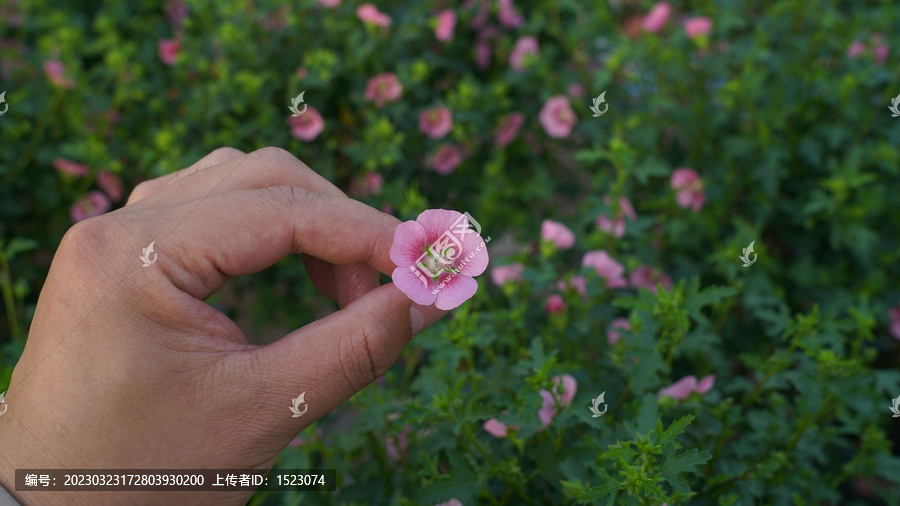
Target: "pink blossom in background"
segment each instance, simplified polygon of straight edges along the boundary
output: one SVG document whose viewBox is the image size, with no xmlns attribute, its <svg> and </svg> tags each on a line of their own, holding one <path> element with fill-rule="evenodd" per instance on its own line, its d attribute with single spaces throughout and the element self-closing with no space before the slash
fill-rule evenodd
<svg viewBox="0 0 900 506">
<path fill-rule="evenodd" d="M 568 94 L 575 98 L 580 98 L 586 96 L 586 90 L 581 84 L 577 83 L 573 83 L 568 86 L 567 90 Z"/>
<path fill-rule="evenodd" d="M 461 7 L 464 11 L 476 10 L 477 12 L 472 18 L 470 22 L 470 27 L 477 30 L 483 27 L 487 21 L 490 13 L 490 5 L 488 0 L 466 0 Z"/>
<path fill-rule="evenodd" d="M 441 106 L 421 111 L 419 121 L 419 131 L 434 139 L 438 139 L 444 137 L 452 128 L 452 113 L 448 108 Z"/>
<path fill-rule="evenodd" d="M 896 340 L 900 340 L 900 306 L 898 306 L 889 310 L 888 316 L 890 321 L 889 325 L 889 329 L 890 333 Z"/>
<path fill-rule="evenodd" d="M 352 180 L 348 191 L 350 195 L 364 197 L 374 195 L 379 195 L 384 181 L 383 177 L 379 173 L 371 172 L 362 176 L 358 176 Z"/>
<path fill-rule="evenodd" d="M 108 198 L 100 191 L 94 190 L 89 192 L 83 197 L 74 203 L 70 210 L 70 217 L 72 222 L 76 223 L 85 219 L 101 215 L 111 210 L 112 204 Z"/>
<path fill-rule="evenodd" d="M 457 21 L 457 17 L 454 11 L 450 9 L 445 9 L 438 14 L 437 21 L 437 25 L 435 29 L 435 35 L 438 40 L 443 41 L 451 41 L 454 37 L 454 32 Z"/>
<path fill-rule="evenodd" d="M 327 8 L 334 8 L 339 6 L 341 2 L 341 0 L 317 0 L 317 1 L 320 5 Z"/>
<path fill-rule="evenodd" d="M 558 376 L 553 378 L 553 382 L 552 393 L 542 388 L 539 392 L 543 400 L 542 406 L 539 412 L 539 417 L 543 426 L 548 427 L 557 413 L 557 408 L 570 406 L 577 390 L 577 382 L 573 376 L 569 375 Z M 559 399 L 558 405 L 556 399 Z M 560 389 L 560 382 L 562 385 Z"/>
<path fill-rule="evenodd" d="M 54 168 L 58 171 L 78 178 L 84 177 L 89 172 L 89 168 L 85 165 L 61 158 L 54 158 L 51 163 Z"/>
<path fill-rule="evenodd" d="M 712 389 L 715 381 L 715 375 L 709 375 L 703 378 L 698 382 L 697 378 L 693 375 L 688 375 L 668 387 L 661 389 L 658 393 L 657 397 L 667 396 L 679 400 L 687 399 L 691 393 L 696 392 L 702 395 Z"/>
<path fill-rule="evenodd" d="M 445 175 L 452 173 L 463 160 L 463 152 L 457 147 L 450 144 L 442 144 L 432 156 L 431 164 L 433 168 L 438 174 Z"/>
<path fill-rule="evenodd" d="M 60 61 L 54 60 L 48 60 L 43 63 L 43 67 L 46 76 L 51 83 L 56 86 L 61 88 L 68 89 L 74 88 L 75 83 L 71 79 L 64 77 L 65 70 L 64 66 Z"/>
<path fill-rule="evenodd" d="M 598 275 L 606 280 L 606 284 L 608 288 L 623 288 L 627 287 L 627 283 L 623 276 L 624 274 L 624 267 L 613 259 L 605 250 L 599 250 L 586 252 L 582 260 L 582 266 L 592 268 L 596 271 Z"/>
<path fill-rule="evenodd" d="M 291 129 L 291 135 L 296 138 L 307 142 L 311 141 L 318 137 L 320 133 L 324 130 L 324 120 L 318 111 L 310 105 L 303 115 L 296 117 L 291 116 L 287 118 Z"/>
<path fill-rule="evenodd" d="M 496 144 L 501 148 L 505 147 L 513 141 L 517 137 L 522 126 L 524 124 L 525 118 L 524 114 L 520 112 L 515 112 L 504 117 L 499 123 L 495 133 Z"/>
<path fill-rule="evenodd" d="M 624 236 L 625 230 L 625 224 L 624 217 L 628 217 L 630 222 L 636 220 L 636 214 L 632 205 L 628 199 L 624 197 L 619 197 L 619 207 L 616 219 L 613 222 L 607 215 L 601 215 L 597 218 L 596 223 L 597 227 L 607 233 L 612 233 L 615 237 L 620 238 Z M 603 201 L 609 206 L 610 200 L 609 196 L 604 196 Z"/>
<path fill-rule="evenodd" d="M 529 54 L 535 57 L 539 54 L 539 45 L 537 39 L 531 36 L 523 36 L 518 39 L 514 48 L 511 52 L 509 61 L 511 66 L 517 72 L 524 71 L 526 58 Z"/>
<path fill-rule="evenodd" d="M 97 179 L 97 184 L 110 198 L 114 202 L 119 202 L 123 195 L 123 184 L 120 178 L 111 172 L 106 170 L 99 172 Z"/>
<path fill-rule="evenodd" d="M 407 425 L 394 437 L 388 437 L 384 439 L 387 454 L 390 460 L 397 461 L 408 456 L 407 450 L 409 445 L 408 435 L 411 431 L 411 426 Z"/>
<path fill-rule="evenodd" d="M 165 5 L 164 8 L 168 21 L 176 28 L 180 28 L 189 11 L 187 4 L 181 0 L 168 0 Z"/>
<path fill-rule="evenodd" d="M 176 39 L 163 39 L 158 42 L 158 54 L 161 61 L 165 64 L 171 66 L 175 64 L 177 55 L 180 48 L 180 41 Z"/>
<path fill-rule="evenodd" d="M 584 276 L 574 276 L 567 281 L 565 280 L 559 280 L 556 285 L 559 290 L 564 292 L 570 288 L 575 290 L 582 297 L 586 296 L 586 287 L 587 281 Z"/>
<path fill-rule="evenodd" d="M 302 80 L 303 79 L 307 77 L 308 73 L 307 69 L 302 67 L 300 69 L 299 67 L 295 74 L 297 78 Z"/>
<path fill-rule="evenodd" d="M 506 283 L 517 281 L 522 279 L 521 274 L 524 268 L 524 266 L 520 263 L 513 263 L 505 266 L 496 266 L 491 269 L 491 278 L 494 284 L 501 287 Z"/>
<path fill-rule="evenodd" d="M 709 375 L 700 379 L 697 384 L 695 391 L 701 395 L 706 393 L 712 389 L 714 385 L 716 379 L 715 375 Z"/>
<path fill-rule="evenodd" d="M 684 22 L 684 26 L 687 37 L 693 39 L 708 35 L 712 27 L 712 20 L 707 17 L 693 17 L 688 19 Z"/>
<path fill-rule="evenodd" d="M 866 48 L 865 44 L 861 41 L 855 39 L 847 49 L 846 54 L 849 58 L 856 59 L 865 52 Z"/>
<path fill-rule="evenodd" d="M 439 309 L 447 310 L 456 308 L 475 294 L 479 285 L 473 278 L 483 273 L 487 266 L 489 259 L 484 240 L 476 233 L 470 232 L 462 236 L 456 236 L 461 245 L 459 251 L 440 241 L 448 231 L 458 229 L 464 216 L 455 210 L 431 209 L 422 212 L 415 221 L 406 221 L 397 226 L 390 252 L 390 257 L 397 267 L 392 274 L 393 283 L 414 302 L 421 305 L 434 305 Z M 435 252 L 434 247 L 444 248 Z"/>
<path fill-rule="evenodd" d="M 620 340 L 621 334 L 617 329 L 632 330 L 628 319 L 626 318 L 621 317 L 613 319 L 607 332 L 607 340 L 609 345 L 611 346 Z"/>
<path fill-rule="evenodd" d="M 390 26 L 391 22 L 390 16 L 379 11 L 375 5 L 370 3 L 366 3 L 359 6 L 356 11 L 357 16 L 362 22 L 372 24 L 386 28 Z"/>
<path fill-rule="evenodd" d="M 660 270 L 646 265 L 641 265 L 629 274 L 629 283 L 632 288 L 645 288 L 653 293 L 657 293 L 657 282 L 661 283 L 665 290 L 671 290 L 671 279 Z"/>
<path fill-rule="evenodd" d="M 871 40 L 873 47 L 874 58 L 876 65 L 881 66 L 885 63 L 889 54 L 889 47 L 884 44 L 884 35 L 876 33 L 872 35 Z"/>
<path fill-rule="evenodd" d="M 671 13 L 672 9 L 671 5 L 667 2 L 657 2 L 641 21 L 641 26 L 645 31 L 652 32 L 658 32 L 664 27 Z"/>
<path fill-rule="evenodd" d="M 683 167 L 673 171 L 670 181 L 671 188 L 677 192 L 676 198 L 679 206 L 683 208 L 691 208 L 694 212 L 698 212 L 703 206 L 705 199 L 705 192 L 701 178 L 695 171 L 689 168 Z"/>
<path fill-rule="evenodd" d="M 492 419 L 487 420 L 483 425 L 484 430 L 493 436 L 499 438 L 503 438 L 507 436 L 508 430 L 507 426 L 495 418 L 490 418 Z"/>
<path fill-rule="evenodd" d="M 8 27 L 15 28 L 21 26 L 22 16 L 18 8 L 19 0 L 0 0 L 0 17 Z"/>
<path fill-rule="evenodd" d="M 548 298 L 545 304 L 544 309 L 545 313 L 549 315 L 563 312 L 566 308 L 566 305 L 561 295 L 557 294 L 551 294 Z"/>
<path fill-rule="evenodd" d="M 364 98 L 370 102 L 374 102 L 377 107 L 383 107 L 386 103 L 395 101 L 401 97 L 403 87 L 394 73 L 384 73 L 371 77 L 367 83 Z"/>
<path fill-rule="evenodd" d="M 541 229 L 541 236 L 543 241 L 551 242 L 559 249 L 568 249 L 574 246 L 575 242 L 575 234 L 567 227 L 561 223 L 547 219 L 542 222 Z"/>
<path fill-rule="evenodd" d="M 451 498 L 450 500 L 440 503 L 435 503 L 435 505 L 433 506 L 463 506 L 463 505 L 460 500 L 459 500 L 455 498 Z"/>
<path fill-rule="evenodd" d="M 289 446 L 293 448 L 297 448 L 301 446 L 305 446 L 307 442 L 305 438 L 298 436 L 293 439 L 289 444 Z"/>
<path fill-rule="evenodd" d="M 478 68 L 483 70 L 489 67 L 491 58 L 492 50 L 491 46 L 485 40 L 478 40 L 475 45 L 475 61 Z"/>
<path fill-rule="evenodd" d="M 539 114 L 539 120 L 547 135 L 553 138 L 564 138 L 569 136 L 577 121 L 575 114 L 571 107 L 567 97 L 563 95 L 558 95 L 549 98 L 542 107 Z"/>
<path fill-rule="evenodd" d="M 503 26 L 510 28 L 518 28 L 525 22 L 521 15 L 512 4 L 512 0 L 497 0 L 498 8 L 497 14 L 500 22 Z"/>
</svg>

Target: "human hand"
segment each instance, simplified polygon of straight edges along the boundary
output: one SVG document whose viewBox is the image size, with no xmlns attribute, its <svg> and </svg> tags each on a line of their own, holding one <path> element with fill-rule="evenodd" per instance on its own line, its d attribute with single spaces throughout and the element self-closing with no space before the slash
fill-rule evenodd
<svg viewBox="0 0 900 506">
<path fill-rule="evenodd" d="M 140 184 L 123 209 L 78 223 L 64 235 L 38 302 L 25 350 L 13 373 L 6 399 L 8 411 L 0 420 L 0 483 L 24 504 L 160 504 L 245 504 L 251 492 L 14 492 L 15 468 L 104 469 L 269 469 L 279 453 L 299 432 L 386 372 L 413 335 L 442 316 L 445 311 L 415 305 L 391 283 L 378 287 L 378 271 L 389 275 L 395 267 L 388 256 L 398 219 L 351 199 L 284 150 L 270 147 L 250 154 L 223 147 L 185 170 Z M 294 252 L 301 254 L 314 285 L 343 308 L 266 346 L 251 345 L 232 320 L 203 301 L 221 287 L 229 277 L 256 273 Z M 291 400 L 305 390 L 308 413 L 295 419 L 288 408 Z M 153 240 L 158 261 L 144 268 L 137 256 Z"/>
</svg>

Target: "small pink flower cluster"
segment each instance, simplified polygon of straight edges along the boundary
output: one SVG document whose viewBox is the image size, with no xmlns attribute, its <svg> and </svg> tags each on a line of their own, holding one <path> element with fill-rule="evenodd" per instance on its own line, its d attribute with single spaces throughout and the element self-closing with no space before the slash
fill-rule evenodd
<svg viewBox="0 0 900 506">
<path fill-rule="evenodd" d="M 682 400 L 688 398 L 691 394 L 695 392 L 701 395 L 705 394 L 713 388 L 715 380 L 715 375 L 708 375 L 699 380 L 693 375 L 689 375 L 682 378 L 673 384 L 660 390 L 657 397 L 661 397 L 666 396 L 671 397 L 677 400 Z"/>
<path fill-rule="evenodd" d="M 85 219 L 107 213 L 112 207 L 112 203 L 122 200 L 124 191 L 122 181 L 110 171 L 104 170 L 97 175 L 95 182 L 103 191 L 94 190 L 90 191 L 74 203 L 70 210 L 71 222 L 76 223 Z M 85 177 L 90 171 L 87 166 L 64 158 L 55 158 L 52 162 L 53 167 L 59 172 L 77 178 Z"/>
<path fill-rule="evenodd" d="M 873 55 L 876 65 L 883 66 L 887 59 L 890 51 L 888 46 L 884 42 L 884 35 L 876 33 L 870 37 L 870 41 Z M 854 40 L 848 48 L 846 54 L 850 59 L 855 59 L 866 53 L 868 49 L 867 45 L 862 41 L 858 40 Z"/>
<path fill-rule="evenodd" d="M 647 32 L 656 33 L 662 30 L 667 23 L 672 11 L 672 6 L 666 1 L 656 3 L 647 14 L 641 19 L 640 24 L 642 29 Z M 684 23 L 684 28 L 687 36 L 692 39 L 696 39 L 708 35 L 712 28 L 712 20 L 707 17 L 690 17 Z"/>
</svg>

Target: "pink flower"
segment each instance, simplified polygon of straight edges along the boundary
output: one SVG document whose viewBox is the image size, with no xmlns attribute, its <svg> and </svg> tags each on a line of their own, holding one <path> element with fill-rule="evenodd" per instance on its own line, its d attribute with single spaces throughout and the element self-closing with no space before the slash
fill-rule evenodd
<svg viewBox="0 0 900 506">
<path fill-rule="evenodd" d="M 477 67 L 483 70 L 489 67 L 492 51 L 491 46 L 486 41 L 480 40 L 475 43 L 475 61 Z"/>
<path fill-rule="evenodd" d="M 715 375 L 708 375 L 698 381 L 695 391 L 701 395 L 706 393 L 712 389 L 714 385 L 715 381 Z"/>
<path fill-rule="evenodd" d="M 585 254 L 582 260 L 582 266 L 592 268 L 596 271 L 598 275 L 606 280 L 606 286 L 609 288 L 624 288 L 628 286 L 623 276 L 624 272 L 624 267 L 613 259 L 609 255 L 604 249 L 597 251 L 590 251 Z"/>
<path fill-rule="evenodd" d="M 65 69 L 63 64 L 59 61 L 55 60 L 49 60 L 44 62 L 43 67 L 46 76 L 51 83 L 56 86 L 61 88 L 68 89 L 74 88 L 74 81 L 65 77 L 64 76 Z"/>
<path fill-rule="evenodd" d="M 114 202 L 119 202 L 123 195 L 123 184 L 120 178 L 111 172 L 104 170 L 99 173 L 97 179 L 97 184 L 110 198 Z"/>
<path fill-rule="evenodd" d="M 569 136 L 577 121 L 574 111 L 572 110 L 567 97 L 563 95 L 558 95 L 549 98 L 545 103 L 540 111 L 539 116 L 540 122 L 546 133 L 553 138 L 564 138 Z"/>
<path fill-rule="evenodd" d="M 187 17 L 188 13 L 188 6 L 181 0 L 168 0 L 165 5 L 164 8 L 167 18 L 171 24 L 178 28 L 182 25 L 183 19 Z"/>
<path fill-rule="evenodd" d="M 672 189 L 677 191 L 677 201 L 679 206 L 683 208 L 691 208 L 694 212 L 698 212 L 704 204 L 705 198 L 705 193 L 702 180 L 696 172 L 689 168 L 684 167 L 674 170 L 670 179 L 670 185 Z"/>
<path fill-rule="evenodd" d="M 101 215 L 111 210 L 112 204 L 108 198 L 100 191 L 94 190 L 89 192 L 83 197 L 74 203 L 70 210 L 70 217 L 72 222 L 76 223 L 85 219 Z"/>
<path fill-rule="evenodd" d="M 308 142 L 317 138 L 324 128 L 324 120 L 318 111 L 309 105 L 305 113 L 296 117 L 288 117 L 288 122 L 290 126 L 292 136 L 301 140 Z"/>
<path fill-rule="evenodd" d="M 671 289 L 671 279 L 660 270 L 645 265 L 641 265 L 629 274 L 629 284 L 634 288 L 645 288 L 653 293 L 657 293 L 657 282 L 661 283 L 665 290 Z"/>
<path fill-rule="evenodd" d="M 553 242 L 556 248 L 563 250 L 573 247 L 575 242 L 575 234 L 567 227 L 564 224 L 547 219 L 542 222 L 541 229 L 541 236 L 543 241 Z"/>
<path fill-rule="evenodd" d="M 889 47 L 883 43 L 884 39 L 883 35 L 877 33 L 872 35 L 871 42 L 873 45 L 874 58 L 876 65 L 882 66 L 885 63 L 889 53 Z"/>
<path fill-rule="evenodd" d="M 89 168 L 85 165 L 61 158 L 54 158 L 52 162 L 53 167 L 59 172 L 68 174 L 78 178 L 84 177 L 89 172 Z"/>
<path fill-rule="evenodd" d="M 176 39 L 163 39 L 158 42 L 158 52 L 160 60 L 165 64 L 171 66 L 175 64 L 177 55 L 180 48 L 180 41 Z"/>
<path fill-rule="evenodd" d="M 510 64 L 516 72 L 520 72 L 524 70 L 527 56 L 532 55 L 535 59 L 539 54 L 539 47 L 537 39 L 531 36 L 523 36 L 518 39 L 515 46 L 510 55 Z"/>
<path fill-rule="evenodd" d="M 515 112 L 503 118 L 498 125 L 495 135 L 497 145 L 501 148 L 505 147 L 516 139 L 525 120 L 524 114 L 520 112 Z"/>
<path fill-rule="evenodd" d="M 289 444 L 289 446 L 293 448 L 297 448 L 301 446 L 305 446 L 307 442 L 305 438 L 298 436 L 293 439 Z"/>
<path fill-rule="evenodd" d="M 505 266 L 496 266 L 491 269 L 491 278 L 494 284 L 501 287 L 506 283 L 521 280 L 521 273 L 524 267 L 521 263 L 513 263 Z"/>
<path fill-rule="evenodd" d="M 585 88 L 581 84 L 577 83 L 573 83 L 568 86 L 567 90 L 568 94 L 576 98 L 580 98 L 585 96 L 586 92 Z"/>
<path fill-rule="evenodd" d="M 366 100 L 375 103 L 378 108 L 383 107 L 386 103 L 395 101 L 401 97 L 403 87 L 394 73 L 384 73 L 372 77 L 368 81 L 366 86 L 365 97 Z"/>
<path fill-rule="evenodd" d="M 864 43 L 858 40 L 854 40 L 848 48 L 846 52 L 846 55 L 851 58 L 856 59 L 865 52 L 866 48 Z"/>
<path fill-rule="evenodd" d="M 451 498 L 450 500 L 440 503 L 435 503 L 435 505 L 433 506 L 463 506 L 463 505 L 460 500 L 459 500 L 455 498 Z"/>
<path fill-rule="evenodd" d="M 415 220 L 398 224 L 390 251 L 390 257 L 397 267 L 392 274 L 394 285 L 419 305 L 435 305 L 438 309 L 447 310 L 457 307 L 474 295 L 479 285 L 473 278 L 483 273 L 488 264 L 488 255 L 483 238 L 468 228 L 468 221 L 460 212 L 441 209 L 424 210 Z"/>
<path fill-rule="evenodd" d="M 318 3 L 322 6 L 328 8 L 334 8 L 340 5 L 341 1 L 342 0 L 317 0 Z"/>
<path fill-rule="evenodd" d="M 434 139 L 438 139 L 444 137 L 452 129 L 452 113 L 447 107 L 440 106 L 435 108 L 424 110 L 420 112 L 419 127 L 420 131 L 424 133 L 428 136 Z"/>
<path fill-rule="evenodd" d="M 557 413 L 557 409 L 571 404 L 577 390 L 577 382 L 573 376 L 569 375 L 558 376 L 553 378 L 553 384 L 552 393 L 542 388 L 539 392 L 543 400 L 542 407 L 539 412 L 539 417 L 543 426 L 548 427 Z M 560 389 L 560 382 L 562 382 L 562 389 Z"/>
<path fill-rule="evenodd" d="M 351 182 L 348 192 L 353 196 L 357 196 L 364 197 L 374 195 L 379 195 L 384 181 L 383 177 L 377 173 L 371 172 L 355 178 Z"/>
<path fill-rule="evenodd" d="M 498 18 L 501 24 L 509 28 L 519 28 L 525 21 L 512 4 L 512 0 L 498 0 Z"/>
<path fill-rule="evenodd" d="M 432 167 L 438 174 L 447 175 L 453 172 L 463 159 L 463 152 L 457 147 L 450 144 L 442 144 L 432 156 Z"/>
<path fill-rule="evenodd" d="M 696 392 L 702 395 L 709 391 L 713 387 L 715 380 L 715 375 L 709 375 L 703 378 L 698 382 L 696 377 L 692 375 L 688 375 L 668 387 L 661 389 L 658 393 L 657 397 L 667 396 L 679 400 L 687 399 L 691 393 Z"/>
<path fill-rule="evenodd" d="M 620 340 L 622 334 L 617 329 L 632 330 L 632 329 L 627 318 L 620 317 L 613 319 L 607 332 L 607 340 L 610 347 Z"/>
<path fill-rule="evenodd" d="M 484 430 L 493 436 L 499 438 L 503 438 L 507 436 L 508 430 L 507 426 L 495 418 L 488 419 L 483 425 Z"/>
<path fill-rule="evenodd" d="M 438 14 L 437 21 L 437 25 L 435 29 L 435 35 L 438 40 L 443 41 L 451 41 L 454 37 L 454 32 L 457 21 L 457 17 L 454 11 L 450 9 L 445 9 Z"/>
<path fill-rule="evenodd" d="M 308 73 L 307 69 L 303 67 L 301 67 L 296 71 L 296 75 L 298 79 L 303 79 L 307 77 Z"/>
<path fill-rule="evenodd" d="M 368 23 L 385 28 L 389 27 L 391 23 L 391 17 L 379 11 L 375 5 L 370 3 L 366 3 L 359 6 L 356 11 L 358 18 L 365 23 Z"/>
<path fill-rule="evenodd" d="M 896 340 L 900 340 L 900 306 L 889 310 L 888 317 L 889 315 L 890 324 L 889 329 L 890 333 Z"/>
<path fill-rule="evenodd" d="M 551 294 L 548 298 L 545 304 L 544 310 L 547 315 L 556 314 L 565 311 L 566 305 L 561 295 L 557 294 Z"/>
<path fill-rule="evenodd" d="M 712 27 L 712 22 L 710 18 L 706 17 L 693 17 L 686 20 L 684 24 L 685 31 L 688 37 L 692 39 L 708 35 Z"/>
<path fill-rule="evenodd" d="M 641 25 L 644 30 L 650 32 L 659 32 L 665 25 L 672 10 L 671 5 L 667 2 L 659 2 L 653 6 L 646 16 L 641 20 Z"/>
<path fill-rule="evenodd" d="M 614 221 L 610 220 L 606 215 L 601 215 L 596 219 L 596 226 L 605 232 L 611 233 L 618 238 L 623 237 L 625 232 L 625 224 L 623 215 L 628 217 L 630 222 L 636 220 L 636 214 L 632 205 L 628 199 L 624 197 L 620 197 L 619 202 L 619 208 Z M 610 203 L 609 196 L 604 196 L 603 199 L 608 206 Z"/>
<path fill-rule="evenodd" d="M 586 296 L 586 285 L 587 281 L 585 277 L 581 276 L 574 276 L 567 281 L 563 280 L 559 280 L 556 285 L 558 289 L 564 292 L 570 288 L 575 290 L 582 297 Z"/>
</svg>

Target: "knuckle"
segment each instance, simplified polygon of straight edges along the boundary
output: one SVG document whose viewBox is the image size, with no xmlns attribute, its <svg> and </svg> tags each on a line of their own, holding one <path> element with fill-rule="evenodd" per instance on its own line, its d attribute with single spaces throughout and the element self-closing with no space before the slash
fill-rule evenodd
<svg viewBox="0 0 900 506">
<path fill-rule="evenodd" d="M 57 254 L 61 261 L 71 259 L 77 262 L 83 262 L 85 258 L 95 258 L 108 249 L 115 242 L 114 229 L 110 224 L 110 219 L 102 215 L 81 221 L 72 226 L 64 235 L 60 243 Z"/>
<path fill-rule="evenodd" d="M 157 185 L 153 180 L 149 180 L 140 183 L 136 186 L 129 196 L 128 203 L 131 203 L 144 198 L 150 195 L 155 189 Z"/>
</svg>

